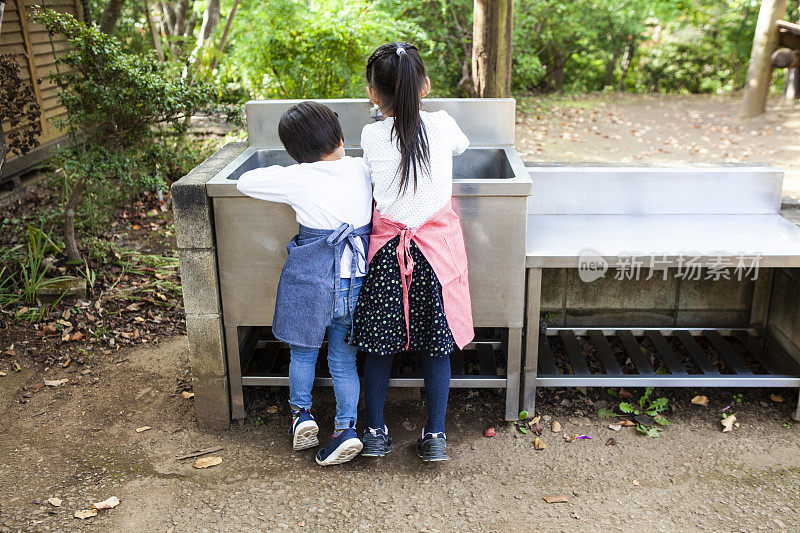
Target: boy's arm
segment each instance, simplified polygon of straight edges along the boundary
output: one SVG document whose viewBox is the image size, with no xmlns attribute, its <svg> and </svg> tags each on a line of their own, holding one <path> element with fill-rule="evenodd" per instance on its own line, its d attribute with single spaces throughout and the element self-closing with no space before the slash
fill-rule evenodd
<svg viewBox="0 0 800 533">
<path fill-rule="evenodd" d="M 236 186 L 239 191 L 248 196 L 262 200 L 283 203 L 289 203 L 289 186 L 291 179 L 291 167 L 283 167 L 275 165 L 268 167 L 255 169 L 242 174 L 238 180 Z"/>
</svg>

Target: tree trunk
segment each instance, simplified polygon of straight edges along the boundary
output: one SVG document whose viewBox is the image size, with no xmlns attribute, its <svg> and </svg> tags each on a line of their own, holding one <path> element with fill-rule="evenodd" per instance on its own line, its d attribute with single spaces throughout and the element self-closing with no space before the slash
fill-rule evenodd
<svg viewBox="0 0 800 533">
<path fill-rule="evenodd" d="M 793 68 L 789 68 L 786 72 L 785 80 L 784 103 L 786 105 L 792 105 L 796 99 L 800 99 L 800 68 L 795 67 Z"/>
<path fill-rule="evenodd" d="M 82 257 L 78 249 L 75 231 L 75 210 L 80 203 L 85 186 L 85 182 L 82 177 L 75 185 L 72 190 L 65 206 L 65 214 L 64 235 L 67 258 L 70 261 L 81 261 Z"/>
<path fill-rule="evenodd" d="M 787 0 L 762 0 L 756 27 L 740 116 L 744 118 L 751 118 L 760 114 L 765 110 L 767 100 L 772 69 L 770 62 L 770 56 L 778 44 L 778 29 L 776 25 L 777 20 L 782 18 L 786 12 Z"/>
<path fill-rule="evenodd" d="M 621 75 L 618 86 L 618 91 L 623 92 L 625 89 L 625 82 L 627 75 L 638 45 L 638 40 L 635 38 L 631 38 L 625 53 L 625 56 L 623 60 L 623 67 Z"/>
<path fill-rule="evenodd" d="M 125 0 L 109 0 L 108 4 L 102 16 L 100 23 L 100 29 L 103 33 L 108 34 L 112 33 L 118 20 L 125 2 Z"/>
<path fill-rule="evenodd" d="M 91 11 L 89 3 L 89 0 L 81 0 L 81 4 L 83 16 L 83 22 L 87 27 L 94 26 L 94 21 L 91 16 Z"/>
<path fill-rule="evenodd" d="M 219 57 L 223 51 L 228 39 L 229 34 L 240 0 L 235 0 L 225 26 L 218 48 L 219 54 L 215 55 L 210 66 L 209 73 L 213 72 L 217 65 Z"/>
<path fill-rule="evenodd" d="M 619 61 L 620 53 L 617 49 L 609 61 L 606 67 L 606 77 L 603 88 L 613 86 L 614 82 L 615 72 L 618 61 Z"/>
<path fill-rule="evenodd" d="M 163 62 L 165 59 L 160 36 L 157 28 L 153 20 L 148 0 L 144 0 L 143 5 L 146 18 L 152 36 L 154 48 L 158 57 L 159 61 Z"/>
<path fill-rule="evenodd" d="M 477 96 L 495 98 L 510 96 L 514 0 L 474 0 L 474 8 L 472 71 L 472 78 Z"/>
<path fill-rule="evenodd" d="M 198 48 L 202 46 L 206 40 L 208 40 L 220 20 L 220 0 L 208 0 L 204 14 L 200 34 L 198 38 Z"/>
<path fill-rule="evenodd" d="M 559 91 L 563 88 L 564 68 L 566 61 L 566 57 L 558 50 L 553 51 L 553 63 L 552 68 L 549 74 L 550 83 L 552 88 Z"/>
</svg>

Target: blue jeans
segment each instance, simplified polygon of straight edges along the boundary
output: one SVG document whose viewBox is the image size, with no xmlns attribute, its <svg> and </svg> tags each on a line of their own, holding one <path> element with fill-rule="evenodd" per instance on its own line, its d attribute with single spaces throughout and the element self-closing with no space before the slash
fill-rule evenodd
<svg viewBox="0 0 800 533">
<path fill-rule="evenodd" d="M 351 282 L 350 278 L 341 278 L 339 292 L 334 298 L 334 307 L 331 320 L 327 327 L 328 349 L 328 366 L 332 379 L 336 402 L 335 430 L 340 430 L 355 426 L 357 417 L 357 409 L 360 391 L 360 385 L 356 365 L 356 348 L 345 341 L 353 323 L 347 299 Z M 319 348 L 290 345 L 291 355 L 289 368 L 290 390 L 290 406 L 294 409 L 310 409 L 312 404 L 312 389 L 315 378 L 315 369 Z M 351 299 L 354 306 L 361 288 L 363 277 L 353 279 Z"/>
</svg>

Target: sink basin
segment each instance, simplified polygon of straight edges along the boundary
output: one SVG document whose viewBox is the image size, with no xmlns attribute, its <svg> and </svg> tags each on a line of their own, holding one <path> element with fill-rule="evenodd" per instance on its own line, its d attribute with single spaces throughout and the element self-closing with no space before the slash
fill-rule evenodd
<svg viewBox="0 0 800 533">
<path fill-rule="evenodd" d="M 531 190 L 531 179 L 516 151 L 510 147 L 474 147 L 453 158 L 454 196 L 520 196 L 529 195 Z M 286 166 L 296 163 L 284 150 L 270 149 L 259 149 L 250 147 L 206 183 L 207 194 L 212 197 L 229 196 L 241 196 L 234 183 L 244 172 L 258 168 L 274 165 Z M 361 148 L 346 148 L 346 154 L 355 157 L 362 156 Z"/>
</svg>

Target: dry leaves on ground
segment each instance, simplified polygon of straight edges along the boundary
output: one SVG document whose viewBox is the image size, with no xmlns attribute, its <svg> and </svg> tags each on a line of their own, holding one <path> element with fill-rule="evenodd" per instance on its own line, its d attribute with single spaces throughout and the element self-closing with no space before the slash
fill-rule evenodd
<svg viewBox="0 0 800 533">
<path fill-rule="evenodd" d="M 563 495 L 555 495 L 551 496 L 546 496 L 542 498 L 549 504 L 556 503 L 569 503 L 569 501 L 567 497 Z"/>
<path fill-rule="evenodd" d="M 270 406 L 266 410 L 268 414 L 274 414 L 278 412 L 278 407 L 274 405 Z"/>
<path fill-rule="evenodd" d="M 57 497 L 52 497 L 47 500 L 52 506 L 57 507 L 61 506 L 63 500 Z"/>
<path fill-rule="evenodd" d="M 708 406 L 709 402 L 709 400 L 706 396 L 702 395 L 699 395 L 692 398 L 691 401 L 692 404 L 704 406 Z"/>
<path fill-rule="evenodd" d="M 189 399 L 194 398 L 195 394 L 193 392 L 183 391 L 181 394 L 181 396 L 185 399 Z"/>
<path fill-rule="evenodd" d="M 75 512 L 73 516 L 79 519 L 85 519 L 97 516 L 99 510 L 95 509 L 87 509 L 85 510 L 80 510 Z"/>
<path fill-rule="evenodd" d="M 562 427 L 560 423 L 557 421 L 553 421 L 551 424 L 551 431 L 556 433 L 560 433 L 562 431 Z"/>
<path fill-rule="evenodd" d="M 120 500 L 116 496 L 112 496 L 104 501 L 92 504 L 94 509 L 110 509 L 114 508 L 120 504 Z"/>
<path fill-rule="evenodd" d="M 492 437 L 496 436 L 496 433 L 494 428 L 493 427 L 485 430 L 484 437 Z"/>
<path fill-rule="evenodd" d="M 545 449 L 546 445 L 541 439 L 537 437 L 534 441 L 533 445 L 534 445 L 535 450 L 540 451 Z"/>
<path fill-rule="evenodd" d="M 143 427 L 136 428 L 135 431 L 137 433 L 141 433 L 149 430 L 153 428 L 150 426 L 141 426 Z"/>
<path fill-rule="evenodd" d="M 620 424 L 609 424 L 608 428 L 614 431 L 620 431 L 622 427 L 622 425 Z"/>
<path fill-rule="evenodd" d="M 774 394 L 770 394 L 770 399 L 775 402 L 781 403 L 784 402 L 784 398 L 780 395 Z"/>
<path fill-rule="evenodd" d="M 193 466 L 198 469 L 202 469 L 212 467 L 221 464 L 223 460 L 222 457 L 216 456 L 208 456 L 206 457 L 202 457 L 196 460 Z"/>
<path fill-rule="evenodd" d="M 736 415 L 730 415 L 720 421 L 723 427 L 722 433 L 731 432 L 733 427 L 736 422 Z"/>
<path fill-rule="evenodd" d="M 53 380 L 49 380 L 45 379 L 44 381 L 44 385 L 47 386 L 52 387 L 56 387 L 66 383 L 70 380 L 66 378 L 63 379 Z"/>
</svg>

